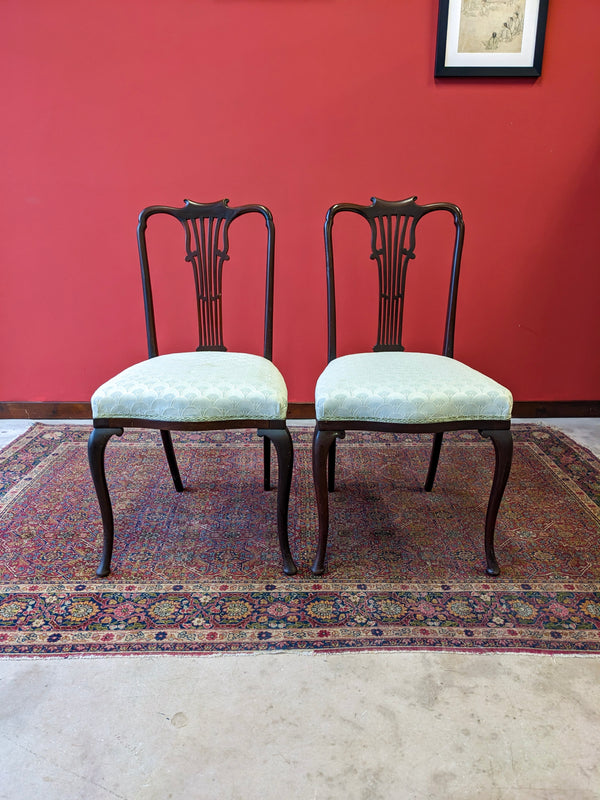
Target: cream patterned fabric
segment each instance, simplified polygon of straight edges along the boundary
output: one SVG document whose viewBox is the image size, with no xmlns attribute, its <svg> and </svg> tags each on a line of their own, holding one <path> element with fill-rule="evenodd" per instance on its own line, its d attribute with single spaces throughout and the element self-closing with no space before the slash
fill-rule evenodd
<svg viewBox="0 0 600 800">
<path fill-rule="evenodd" d="M 323 421 L 347 420 L 398 423 L 427 423 L 484 419 L 489 420 L 509 420 L 512 409 L 512 395 L 506 388 L 477 371 L 454 359 L 432 354 L 408 352 L 373 352 L 343 356 L 330 362 L 317 381 L 315 397 L 317 419 Z"/>
<path fill-rule="evenodd" d="M 131 366 L 101 386 L 94 394 L 91 401 L 94 418 L 134 418 L 147 420 L 196 422 L 241 419 L 274 420 L 287 418 L 287 389 L 281 373 L 269 360 L 255 355 L 240 353 L 207 351 L 178 353 L 159 356 Z"/>
</svg>

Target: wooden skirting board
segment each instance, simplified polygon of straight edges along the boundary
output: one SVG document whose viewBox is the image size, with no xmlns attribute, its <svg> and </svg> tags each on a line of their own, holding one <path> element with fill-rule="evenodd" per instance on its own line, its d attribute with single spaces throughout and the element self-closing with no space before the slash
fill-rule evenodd
<svg viewBox="0 0 600 800">
<path fill-rule="evenodd" d="M 0 402 L 0 418 L 9 419 L 91 419 L 90 402 Z M 520 418 L 573 417 L 600 417 L 600 400 L 590 401 L 518 401 L 514 403 L 513 417 Z M 288 410 L 288 419 L 314 419 L 314 403 L 290 403 Z"/>
</svg>

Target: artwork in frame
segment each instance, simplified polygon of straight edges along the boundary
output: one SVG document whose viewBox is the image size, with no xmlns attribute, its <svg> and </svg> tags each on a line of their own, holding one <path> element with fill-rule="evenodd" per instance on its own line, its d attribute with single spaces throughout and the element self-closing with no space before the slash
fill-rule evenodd
<svg viewBox="0 0 600 800">
<path fill-rule="evenodd" d="M 548 0 L 439 0 L 437 43 L 435 69 L 435 77 L 497 76 L 502 77 L 539 77 L 541 70 L 548 5 Z"/>
</svg>

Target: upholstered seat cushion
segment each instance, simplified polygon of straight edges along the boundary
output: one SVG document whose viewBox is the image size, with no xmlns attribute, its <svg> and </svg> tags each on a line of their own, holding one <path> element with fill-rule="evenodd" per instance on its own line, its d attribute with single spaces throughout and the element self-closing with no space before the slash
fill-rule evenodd
<svg viewBox="0 0 600 800">
<path fill-rule="evenodd" d="M 102 385 L 93 395 L 91 401 L 94 418 L 121 418 L 149 420 L 195 422 L 246 419 L 264 420 L 285 419 L 287 412 L 287 389 L 281 373 L 269 360 L 255 355 L 240 353 L 207 351 L 178 353 L 159 356 L 131 366 Z"/>
<path fill-rule="evenodd" d="M 506 420 L 510 418 L 512 407 L 512 395 L 506 388 L 481 373 L 454 359 L 432 354 L 408 352 L 373 352 L 343 356 L 330 362 L 317 381 L 315 397 L 317 419 L 321 421 L 347 420 L 413 424 L 471 420 Z"/>
</svg>

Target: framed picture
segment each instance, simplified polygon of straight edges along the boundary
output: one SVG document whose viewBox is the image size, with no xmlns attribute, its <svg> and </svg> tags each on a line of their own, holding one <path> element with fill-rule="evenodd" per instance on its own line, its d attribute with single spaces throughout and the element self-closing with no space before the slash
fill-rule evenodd
<svg viewBox="0 0 600 800">
<path fill-rule="evenodd" d="M 519 77 L 523 76 L 538 77 L 541 73 L 544 40 L 548 6 L 548 0 L 439 0 L 437 43 L 435 69 L 435 77 L 475 76 Z"/>
</svg>

